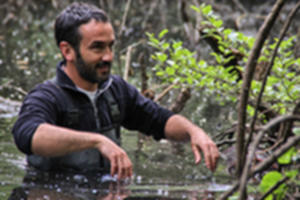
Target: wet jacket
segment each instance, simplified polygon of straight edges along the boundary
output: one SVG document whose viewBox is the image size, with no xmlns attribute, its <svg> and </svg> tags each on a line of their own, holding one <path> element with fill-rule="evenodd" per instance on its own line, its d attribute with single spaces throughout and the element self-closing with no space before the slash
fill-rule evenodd
<svg viewBox="0 0 300 200">
<path fill-rule="evenodd" d="M 28 155 L 29 164 L 38 166 L 43 162 L 43 168 L 50 169 L 56 166 L 58 162 L 70 159 L 67 157 L 46 158 L 32 155 L 31 148 L 31 140 L 35 131 L 40 124 L 45 123 L 61 126 L 83 131 L 87 131 L 106 135 L 118 144 L 120 143 L 119 136 L 119 127 L 122 126 L 130 130 L 137 130 L 147 135 L 151 135 L 157 140 L 164 138 L 164 131 L 165 123 L 172 114 L 171 112 L 159 106 L 141 95 L 136 88 L 126 82 L 118 76 L 113 75 L 104 83 L 99 88 L 94 105 L 87 95 L 78 90 L 70 78 L 64 72 L 59 65 L 57 68 L 56 82 L 48 81 L 38 85 L 25 97 L 17 120 L 12 130 L 17 147 L 23 152 Z M 102 157 L 99 161 L 91 161 L 91 165 L 94 166 L 100 162 L 99 166 L 103 167 Z M 70 157 L 71 163 L 73 158 L 77 158 L 79 156 L 65 155 Z M 79 157 L 88 158 L 84 152 Z M 96 154 L 94 149 L 90 149 L 92 155 Z"/>
</svg>

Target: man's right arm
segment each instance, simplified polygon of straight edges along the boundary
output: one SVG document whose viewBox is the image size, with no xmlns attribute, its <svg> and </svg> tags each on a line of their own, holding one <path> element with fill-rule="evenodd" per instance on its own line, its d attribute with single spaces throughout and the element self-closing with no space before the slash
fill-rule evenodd
<svg viewBox="0 0 300 200">
<path fill-rule="evenodd" d="M 89 132 L 83 132 L 57 126 L 45 123 L 39 125 L 32 137 L 31 146 L 31 151 L 35 154 L 47 157 L 49 156 L 51 157 L 64 155 L 68 153 L 84 150 L 90 148 L 95 148 L 99 150 L 103 156 L 110 160 L 111 168 L 111 175 L 118 174 L 119 179 L 128 177 L 132 176 L 132 164 L 126 152 L 108 138 L 102 135 Z"/>
<path fill-rule="evenodd" d="M 109 139 L 101 134 L 74 130 L 55 125 L 57 120 L 57 114 L 60 109 L 60 107 L 56 97 L 57 92 L 54 87 L 49 87 L 52 85 L 41 84 L 29 93 L 24 100 L 17 120 L 12 130 L 17 147 L 23 152 L 29 155 L 33 153 L 39 155 L 47 157 L 52 157 L 64 155 L 68 153 L 82 150 L 90 148 L 97 148 L 103 156 L 110 160 L 111 168 L 111 175 L 118 174 L 120 178 L 131 176 L 132 172 L 132 164 L 124 150 L 114 143 Z"/>
</svg>

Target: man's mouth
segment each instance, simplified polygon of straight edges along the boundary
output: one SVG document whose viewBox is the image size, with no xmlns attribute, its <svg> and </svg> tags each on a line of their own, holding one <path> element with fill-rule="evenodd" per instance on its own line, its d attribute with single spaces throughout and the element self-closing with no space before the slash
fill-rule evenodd
<svg viewBox="0 0 300 200">
<path fill-rule="evenodd" d="M 96 65 L 96 67 L 97 69 L 110 68 L 111 64 L 108 62 L 103 62 Z"/>
</svg>

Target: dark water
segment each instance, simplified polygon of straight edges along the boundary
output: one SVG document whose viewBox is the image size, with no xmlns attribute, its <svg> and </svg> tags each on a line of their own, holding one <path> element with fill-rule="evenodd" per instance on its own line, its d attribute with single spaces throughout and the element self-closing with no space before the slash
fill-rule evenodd
<svg viewBox="0 0 300 200">
<path fill-rule="evenodd" d="M 13 118 L 0 119 L 1 130 L 0 133 L 0 200 L 4 199 L 19 200 L 23 199 L 38 200 L 59 199 L 63 200 L 74 199 L 82 200 L 115 199 L 201 199 L 214 199 L 222 192 L 230 188 L 230 177 L 224 171 L 222 165 L 219 165 L 217 172 L 213 175 L 202 164 L 196 167 L 193 163 L 193 157 L 188 144 L 182 144 L 180 149 L 174 149 L 170 143 L 166 142 L 156 142 L 149 138 L 145 140 L 142 148 L 138 150 L 137 139 L 137 133 L 129 133 L 124 131 L 122 140 L 124 148 L 129 155 L 134 165 L 134 175 L 131 180 L 127 180 L 120 183 L 116 182 L 115 178 L 108 175 L 98 174 L 72 174 L 44 173 L 31 169 L 27 168 L 26 163 L 25 156 L 18 151 L 13 142 L 10 130 L 13 121 Z"/>
</svg>

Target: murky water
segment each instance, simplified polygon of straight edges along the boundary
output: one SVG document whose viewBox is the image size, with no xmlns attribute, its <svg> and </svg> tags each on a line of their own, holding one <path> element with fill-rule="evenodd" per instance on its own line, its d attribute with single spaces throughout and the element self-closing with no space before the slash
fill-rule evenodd
<svg viewBox="0 0 300 200">
<path fill-rule="evenodd" d="M 25 156 L 16 149 L 10 131 L 14 118 L 1 118 L 0 122 L 1 127 L 0 138 L 0 199 L 9 199 L 13 200 L 28 199 L 32 200 L 49 199 L 60 200 L 76 199 L 80 200 L 109 199 L 162 199 L 166 200 L 171 199 L 213 199 L 221 193 L 229 189 L 230 179 L 229 175 L 224 174 L 221 164 L 214 175 L 209 172 L 203 165 L 197 166 L 193 165 L 193 157 L 188 144 L 182 144 L 179 148 L 175 149 L 174 145 L 166 141 L 156 142 L 149 138 L 146 138 L 141 149 L 138 149 L 137 140 L 137 133 L 124 131 L 122 140 L 124 149 L 127 151 L 134 165 L 134 175 L 131 180 L 127 180 L 121 183 L 116 182 L 115 178 L 108 175 L 98 174 L 74 174 L 44 173 L 31 169 L 27 168 L 26 163 Z"/>
</svg>

